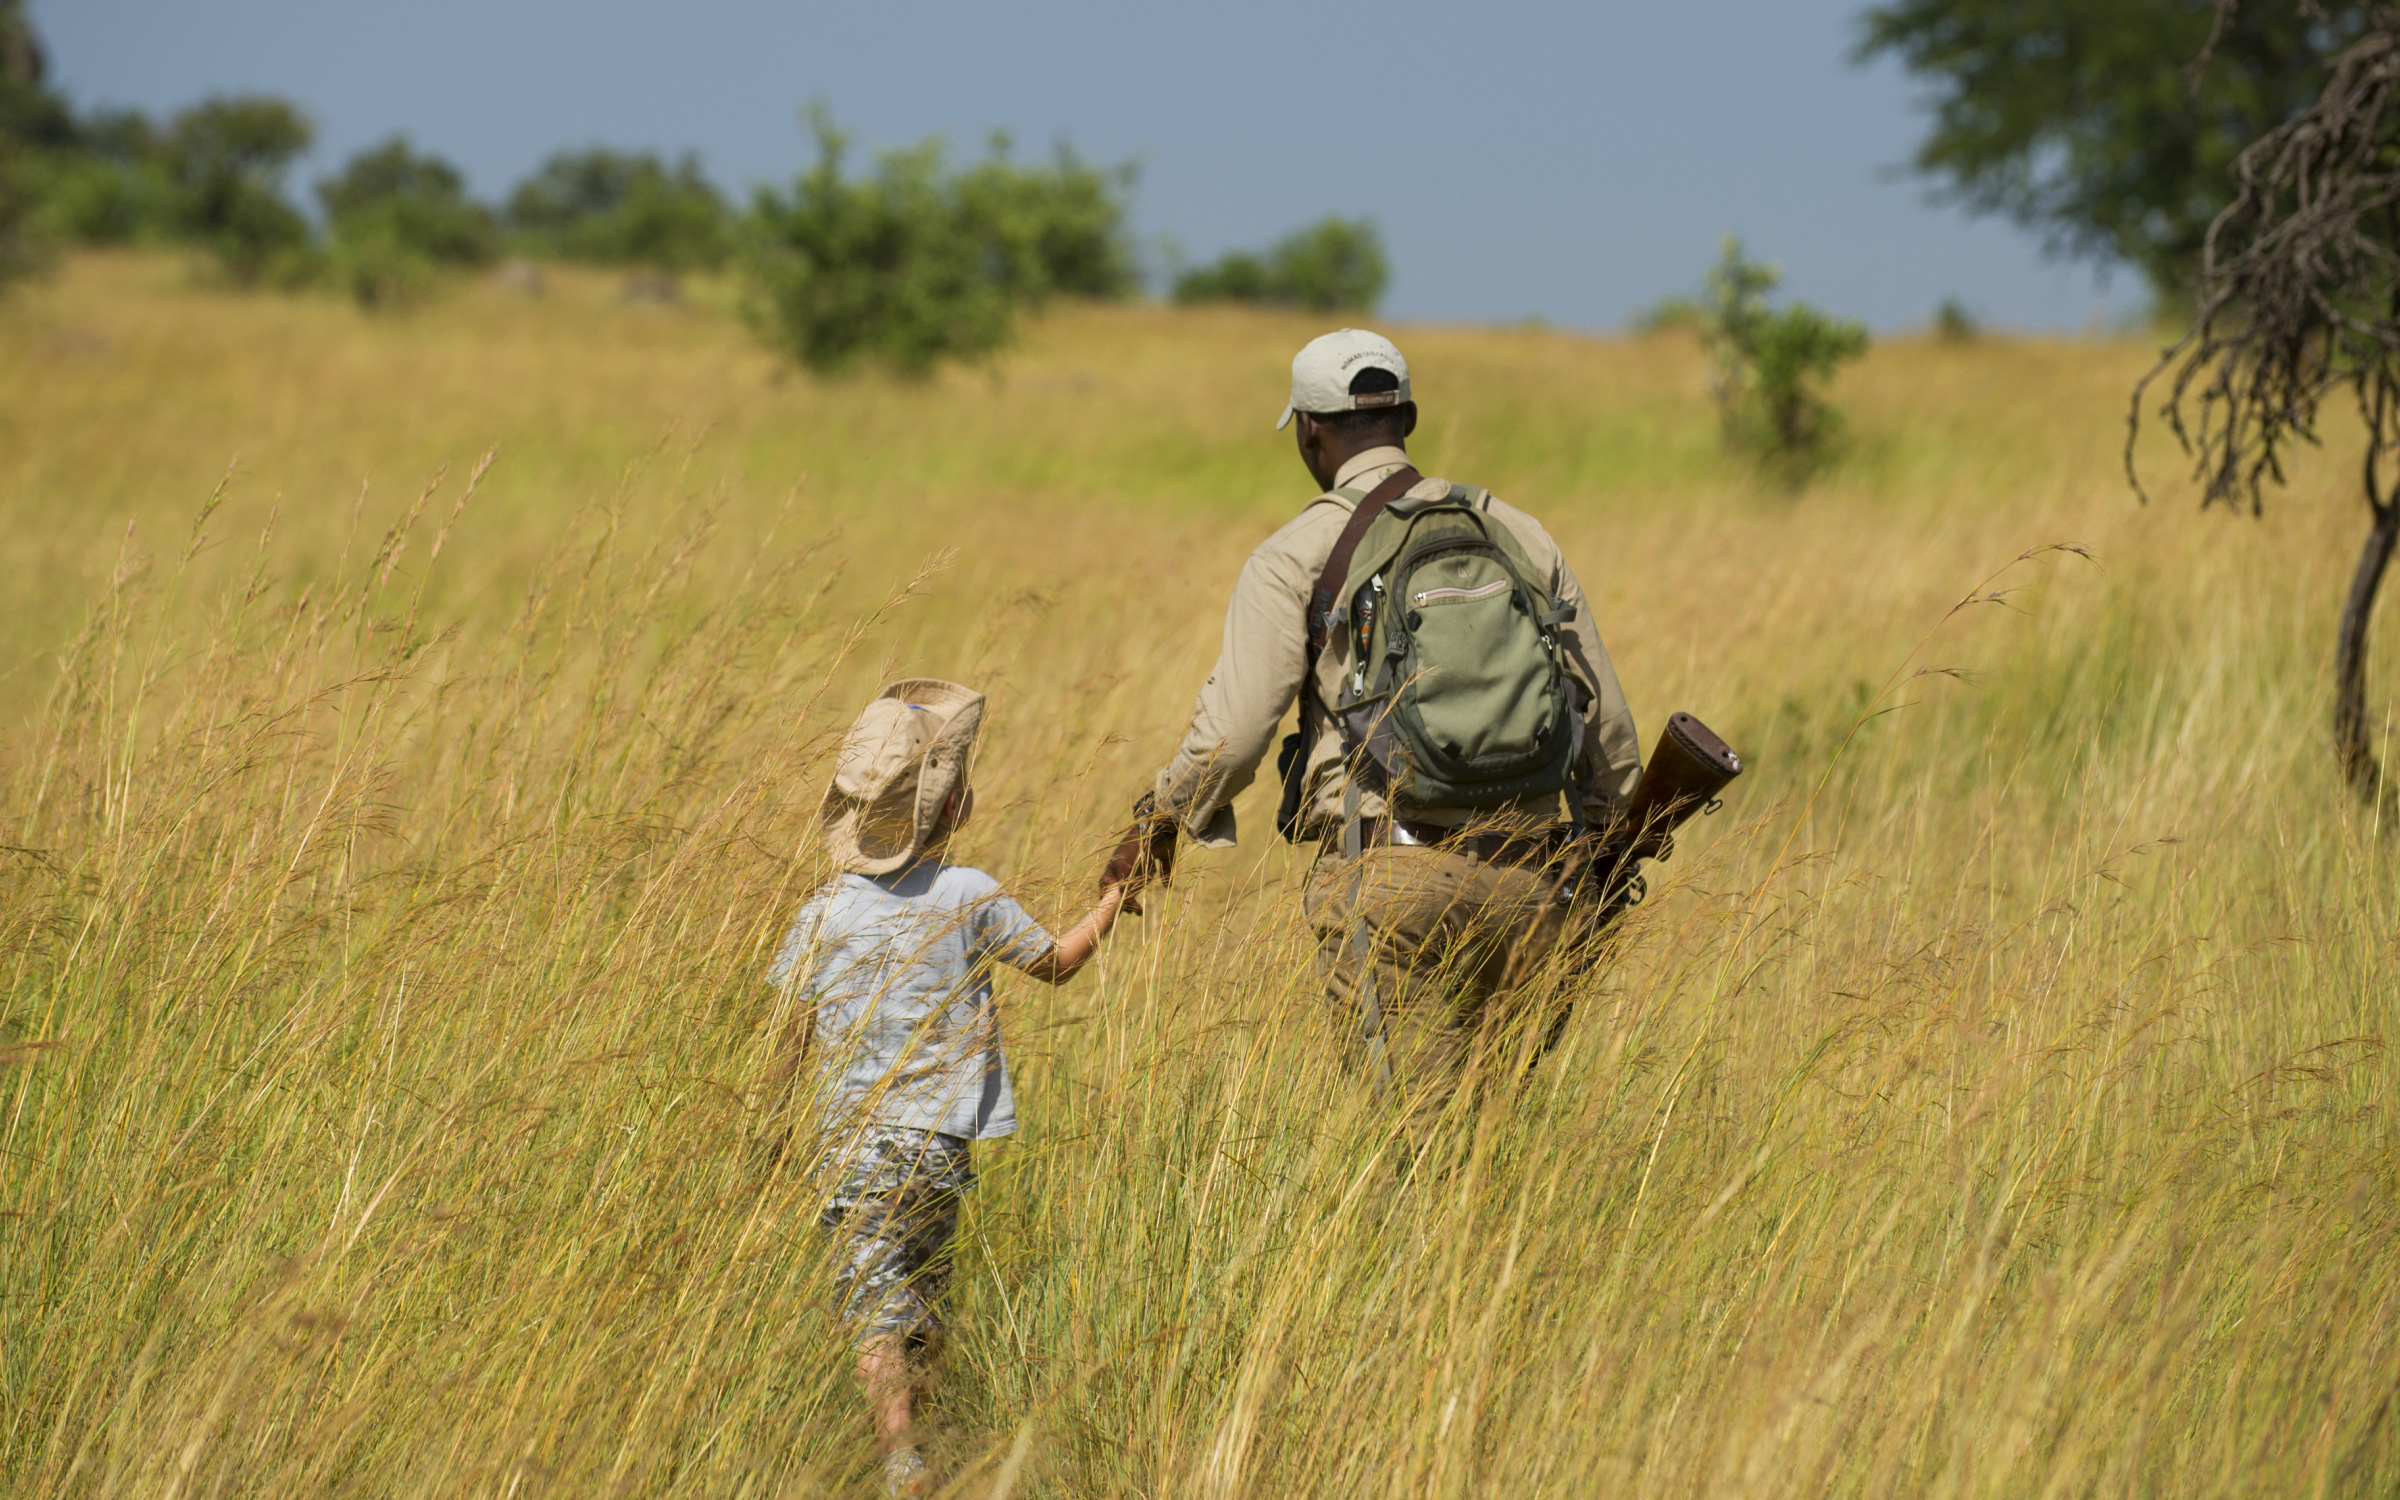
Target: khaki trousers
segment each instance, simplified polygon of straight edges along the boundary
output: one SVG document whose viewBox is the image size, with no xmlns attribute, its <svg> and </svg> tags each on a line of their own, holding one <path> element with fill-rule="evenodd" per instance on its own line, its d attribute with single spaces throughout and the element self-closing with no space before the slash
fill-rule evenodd
<svg viewBox="0 0 2400 1500">
<path fill-rule="evenodd" d="M 1337 841 L 1328 840 L 1307 879 L 1303 896 L 1335 1025 L 1354 1068 L 1371 1069 L 1359 981 L 1371 964 L 1393 1088 L 1411 1137 L 1421 1144 L 1469 1076 L 1490 1077 L 1496 1068 L 1522 1069 L 1551 1040 L 1564 1016 L 1561 996 L 1525 982 L 1560 937 L 1563 914 L 1554 904 L 1556 867 L 1484 860 L 1472 853 L 1439 847 L 1380 845 L 1365 849 L 1356 862 L 1342 858 Z M 1357 949 L 1360 919 L 1367 928 L 1366 958 Z"/>
</svg>

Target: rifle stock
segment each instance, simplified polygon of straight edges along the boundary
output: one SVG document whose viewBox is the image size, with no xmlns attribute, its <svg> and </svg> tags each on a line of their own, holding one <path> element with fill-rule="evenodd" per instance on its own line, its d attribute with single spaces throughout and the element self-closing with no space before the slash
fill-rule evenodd
<svg viewBox="0 0 2400 1500">
<path fill-rule="evenodd" d="M 1621 816 L 1607 833 L 1607 842 L 1617 853 L 1614 863 L 1627 872 L 1636 860 L 1668 858 L 1672 851 L 1672 835 L 1685 821 L 1712 805 L 1719 793 L 1743 772 L 1740 758 L 1723 740 L 1690 713 L 1672 714 Z"/>
</svg>

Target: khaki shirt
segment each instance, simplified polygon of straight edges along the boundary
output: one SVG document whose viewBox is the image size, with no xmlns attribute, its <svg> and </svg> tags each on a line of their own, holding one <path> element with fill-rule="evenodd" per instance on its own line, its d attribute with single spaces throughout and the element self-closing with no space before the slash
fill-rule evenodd
<svg viewBox="0 0 2400 1500">
<path fill-rule="evenodd" d="M 1155 779 L 1158 804 L 1177 816 L 1187 836 L 1204 845 L 1226 848 L 1237 841 L 1232 800 L 1254 780 L 1287 710 L 1299 696 L 1314 728 L 1301 835 L 1313 838 L 1338 825 L 1348 781 L 1340 733 L 1325 706 L 1336 700 L 1350 653 L 1348 632 L 1336 631 L 1319 658 L 1314 693 L 1299 693 L 1306 664 L 1306 602 L 1356 504 L 1347 495 L 1322 493 L 1251 554 L 1231 594 L 1219 662 L 1202 687 L 1180 749 Z M 1485 508 L 1510 528 L 1560 606 L 1573 612 L 1562 633 L 1568 669 L 1589 691 L 1583 758 L 1573 770 L 1585 821 L 1603 825 L 1619 811 L 1640 773 L 1637 732 L 1580 586 L 1554 541 L 1534 518 L 1493 498 Z M 1488 810 L 1400 808 L 1407 819 L 1453 825 L 1493 814 L 1557 821 L 1562 811 L 1552 798 Z M 1370 490 L 1407 459 L 1399 447 L 1378 447 L 1355 456 L 1337 472 L 1335 489 Z M 1362 787 L 1361 814 L 1380 818 L 1391 812 L 1377 793 Z M 1429 498 L 1448 492 L 1448 481 L 1429 477 L 1408 493 Z"/>
</svg>

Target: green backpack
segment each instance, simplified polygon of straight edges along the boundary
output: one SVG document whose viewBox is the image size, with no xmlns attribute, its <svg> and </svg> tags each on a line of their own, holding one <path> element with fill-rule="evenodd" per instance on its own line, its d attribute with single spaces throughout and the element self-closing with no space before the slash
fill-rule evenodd
<svg viewBox="0 0 2400 1500">
<path fill-rule="evenodd" d="M 1489 493 L 1452 484 L 1446 495 L 1428 500 L 1401 495 L 1380 507 L 1359 537 L 1327 626 L 1347 633 L 1352 651 L 1332 713 L 1342 726 L 1353 765 L 1367 781 L 1400 800 L 1428 807 L 1473 808 L 1562 792 L 1569 786 L 1582 729 L 1559 632 L 1572 613 L 1551 596 L 1513 532 L 1486 509 Z"/>
</svg>

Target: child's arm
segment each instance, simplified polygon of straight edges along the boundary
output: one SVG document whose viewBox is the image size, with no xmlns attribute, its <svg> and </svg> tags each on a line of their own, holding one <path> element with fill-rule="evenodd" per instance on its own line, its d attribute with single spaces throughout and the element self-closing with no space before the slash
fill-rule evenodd
<svg viewBox="0 0 2400 1500">
<path fill-rule="evenodd" d="M 1020 967 L 1028 976 L 1053 985 L 1063 984 L 1073 977 L 1091 957 L 1112 927 L 1126 895 L 1123 886 L 1113 886 L 1103 892 L 1097 904 L 1044 955 Z"/>
</svg>

